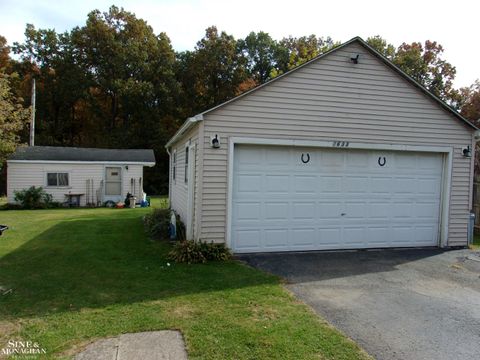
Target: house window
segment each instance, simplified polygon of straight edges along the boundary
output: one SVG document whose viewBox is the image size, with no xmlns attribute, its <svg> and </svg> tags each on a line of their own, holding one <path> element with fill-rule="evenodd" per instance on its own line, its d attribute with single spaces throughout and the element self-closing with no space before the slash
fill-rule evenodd
<svg viewBox="0 0 480 360">
<path fill-rule="evenodd" d="M 69 175 L 68 173 L 64 173 L 50 172 L 52 173 L 47 173 L 47 186 L 54 187 L 64 187 L 69 186 Z"/>
<path fill-rule="evenodd" d="M 176 181 L 176 176 L 177 160 L 176 151 L 174 151 L 173 154 L 172 163 L 173 161 L 172 169 L 173 167 L 172 171 L 173 173 L 172 177 L 173 175 L 173 180 Z"/>
<path fill-rule="evenodd" d="M 184 179 L 185 183 L 188 183 L 188 172 L 189 154 L 189 148 L 188 145 L 185 149 L 185 175 Z"/>
</svg>

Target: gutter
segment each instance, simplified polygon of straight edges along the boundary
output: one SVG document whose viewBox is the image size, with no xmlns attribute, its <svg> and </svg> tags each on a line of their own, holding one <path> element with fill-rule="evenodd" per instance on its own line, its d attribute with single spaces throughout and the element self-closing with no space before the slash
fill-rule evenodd
<svg viewBox="0 0 480 360">
<path fill-rule="evenodd" d="M 185 133 L 191 128 L 198 122 L 204 120 L 203 114 L 198 114 L 193 117 L 188 118 L 180 128 L 168 142 L 166 143 L 165 148 L 169 148 Z"/>
</svg>

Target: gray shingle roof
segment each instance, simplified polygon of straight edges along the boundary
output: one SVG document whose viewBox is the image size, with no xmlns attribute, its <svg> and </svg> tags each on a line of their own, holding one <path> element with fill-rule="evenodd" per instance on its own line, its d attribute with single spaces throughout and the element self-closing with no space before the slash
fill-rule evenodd
<svg viewBox="0 0 480 360">
<path fill-rule="evenodd" d="M 90 148 L 68 147 L 36 146 L 32 147 L 20 147 L 10 156 L 8 160 L 64 161 L 84 161 L 117 162 L 128 162 L 151 163 L 155 163 L 155 158 L 153 150 L 149 149 L 110 149 Z"/>
</svg>

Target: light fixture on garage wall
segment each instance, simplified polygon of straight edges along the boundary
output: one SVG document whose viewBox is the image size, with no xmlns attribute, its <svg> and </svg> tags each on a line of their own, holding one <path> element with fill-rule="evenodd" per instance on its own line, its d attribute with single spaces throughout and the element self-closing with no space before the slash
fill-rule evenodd
<svg viewBox="0 0 480 360">
<path fill-rule="evenodd" d="M 220 148 L 220 140 L 217 133 L 214 137 L 213 135 L 211 138 L 211 144 L 212 148 Z"/>
<path fill-rule="evenodd" d="M 464 157 L 470 158 L 472 156 L 471 151 L 471 150 L 470 146 L 466 146 L 468 147 L 462 147 L 462 153 Z"/>
<path fill-rule="evenodd" d="M 352 56 L 351 56 L 350 60 L 351 60 L 353 64 L 358 64 L 358 62 L 360 54 L 356 54 Z"/>
<path fill-rule="evenodd" d="M 128 171 L 129 168 L 128 165 L 125 165 L 125 169 Z"/>
</svg>

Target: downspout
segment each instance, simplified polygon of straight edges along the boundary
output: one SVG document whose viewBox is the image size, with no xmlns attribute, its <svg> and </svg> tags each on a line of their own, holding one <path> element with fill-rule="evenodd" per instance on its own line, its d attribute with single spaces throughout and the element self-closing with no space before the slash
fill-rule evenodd
<svg viewBox="0 0 480 360">
<path fill-rule="evenodd" d="M 167 154 L 169 155 L 169 168 L 168 185 L 168 207 L 171 208 L 171 170 L 172 172 L 171 166 L 172 162 L 171 157 L 171 153 L 168 147 L 166 147 Z"/>
<path fill-rule="evenodd" d="M 480 143 L 480 130 L 476 130 L 473 135 L 472 138 L 471 162 L 470 173 L 470 187 L 469 206 L 470 210 L 468 222 L 468 233 L 467 237 L 468 245 L 473 244 L 475 222 L 476 218 L 475 205 L 473 201 L 474 174 L 475 170 L 475 164 L 476 146 L 479 141 Z"/>
</svg>

